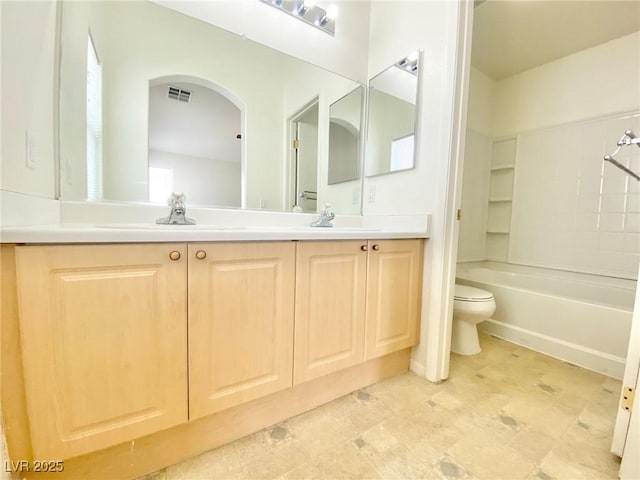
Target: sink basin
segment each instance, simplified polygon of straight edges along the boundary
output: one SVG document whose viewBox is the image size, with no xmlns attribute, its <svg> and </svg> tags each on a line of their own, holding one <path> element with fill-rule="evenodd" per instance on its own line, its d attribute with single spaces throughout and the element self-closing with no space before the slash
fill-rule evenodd
<svg viewBox="0 0 640 480">
<path fill-rule="evenodd" d="M 134 229 L 157 230 L 191 231 L 192 230 L 212 230 L 216 231 L 223 230 L 243 230 L 247 228 L 245 226 L 225 225 L 200 224 L 192 225 L 154 224 L 119 224 L 107 224 L 95 225 L 99 228 L 116 229 Z"/>
</svg>

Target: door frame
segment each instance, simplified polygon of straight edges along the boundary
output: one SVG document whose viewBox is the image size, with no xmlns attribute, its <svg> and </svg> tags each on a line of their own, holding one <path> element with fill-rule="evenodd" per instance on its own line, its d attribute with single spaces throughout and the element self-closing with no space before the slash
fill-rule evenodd
<svg viewBox="0 0 640 480">
<path fill-rule="evenodd" d="M 286 175 L 286 180 L 285 184 L 287 188 L 285 211 L 290 211 L 294 206 L 298 206 L 299 184 L 299 174 L 298 155 L 297 148 L 294 148 L 294 142 L 298 136 L 298 122 L 308 111 L 316 106 L 320 108 L 319 96 L 316 96 L 306 103 L 292 115 L 287 120 L 287 142 L 288 148 Z M 316 151 L 316 158 L 318 156 Z"/>
<path fill-rule="evenodd" d="M 444 217 L 440 225 L 443 229 L 443 233 L 438 240 L 432 237 L 426 245 L 425 255 L 428 259 L 430 249 L 433 265 L 424 265 L 432 270 L 430 286 L 431 292 L 423 292 L 424 296 L 430 297 L 433 304 L 427 317 L 426 326 L 426 357 L 424 365 L 424 377 L 433 382 L 439 382 L 448 378 L 449 370 L 453 307 L 453 295 L 456 271 L 459 225 L 458 210 L 461 204 L 463 167 L 466 132 L 466 124 L 473 25 L 473 0 L 464 0 L 458 3 L 458 19 L 456 45 L 456 61 L 454 75 L 455 88 L 453 102 L 453 110 L 449 148 L 450 154 L 448 168 L 439 174 L 441 179 L 447 186 L 444 200 Z M 421 359 L 413 359 L 419 364 Z M 438 249 L 443 253 L 437 254 Z"/>
<path fill-rule="evenodd" d="M 638 397 L 637 390 L 638 381 L 640 376 L 640 289 L 637 287 L 635 297 L 634 312 L 633 310 L 629 344 L 622 384 L 623 387 L 631 387 L 636 389 L 636 397 Z M 621 407 L 621 403 L 623 392 L 621 392 L 617 413 L 611 448 L 611 452 L 621 457 L 625 451 L 625 445 L 627 441 L 627 435 L 629 431 L 631 416 L 631 412 L 625 410 Z M 640 264 L 639 266 L 639 277 L 640 275 Z"/>
</svg>

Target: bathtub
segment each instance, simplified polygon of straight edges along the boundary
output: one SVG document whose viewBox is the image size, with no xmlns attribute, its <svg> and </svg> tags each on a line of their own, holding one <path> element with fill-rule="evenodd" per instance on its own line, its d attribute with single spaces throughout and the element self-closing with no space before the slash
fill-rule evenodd
<svg viewBox="0 0 640 480">
<path fill-rule="evenodd" d="M 497 307 L 492 319 L 480 324 L 479 328 L 488 333 L 512 342 L 615 378 L 622 379 L 630 332 L 633 306 L 637 281 L 495 262 L 466 262 L 457 264 L 456 283 L 472 286 L 493 292 Z"/>
</svg>

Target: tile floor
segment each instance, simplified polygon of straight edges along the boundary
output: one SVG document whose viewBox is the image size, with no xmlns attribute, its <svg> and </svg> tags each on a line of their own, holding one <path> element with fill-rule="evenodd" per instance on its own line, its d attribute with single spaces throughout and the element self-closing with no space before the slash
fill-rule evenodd
<svg viewBox="0 0 640 480">
<path fill-rule="evenodd" d="M 450 379 L 437 385 L 409 373 L 386 380 L 232 443 L 144 478 L 148 480 L 225 479 L 456 479 L 524 479 L 537 480 L 616 479 L 620 461 L 609 450 L 621 383 L 617 381 L 483 334 L 482 339 L 483 353 L 470 357 L 452 355 Z"/>
</svg>

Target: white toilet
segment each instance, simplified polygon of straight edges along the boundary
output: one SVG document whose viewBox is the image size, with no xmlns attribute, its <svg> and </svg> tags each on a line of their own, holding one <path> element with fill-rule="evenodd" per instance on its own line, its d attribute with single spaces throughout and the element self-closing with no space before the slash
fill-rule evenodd
<svg viewBox="0 0 640 480">
<path fill-rule="evenodd" d="M 496 306 L 493 294 L 484 290 L 463 285 L 456 284 L 454 292 L 453 325 L 451 348 L 453 352 L 464 355 L 473 355 L 481 352 L 478 336 L 477 328 L 477 324 L 490 318 L 495 311 Z"/>
</svg>

